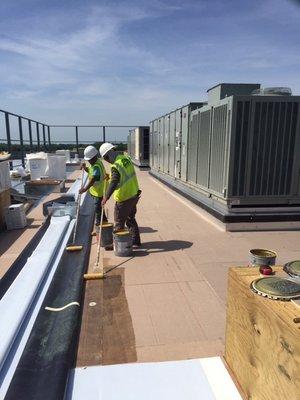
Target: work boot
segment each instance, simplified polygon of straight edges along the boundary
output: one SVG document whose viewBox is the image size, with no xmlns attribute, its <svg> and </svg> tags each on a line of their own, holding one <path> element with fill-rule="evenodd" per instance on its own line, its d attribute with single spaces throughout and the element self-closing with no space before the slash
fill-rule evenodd
<svg viewBox="0 0 300 400">
<path fill-rule="evenodd" d="M 113 244 L 109 245 L 108 245 L 104 247 L 106 249 L 104 250 L 111 251 L 113 250 Z"/>
</svg>

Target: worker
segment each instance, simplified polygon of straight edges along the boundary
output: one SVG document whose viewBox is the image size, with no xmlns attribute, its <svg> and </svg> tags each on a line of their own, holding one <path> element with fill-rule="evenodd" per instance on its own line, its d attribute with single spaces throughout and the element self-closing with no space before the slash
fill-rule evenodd
<svg viewBox="0 0 300 400">
<path fill-rule="evenodd" d="M 113 193 L 114 195 L 115 205 L 114 214 L 115 224 L 114 228 L 115 232 L 124 229 L 126 225 L 133 238 L 133 245 L 139 247 L 141 244 L 139 229 L 135 217 L 137 210 L 137 204 L 139 200 L 141 192 L 139 189 L 138 182 L 133 164 L 131 158 L 126 155 L 118 153 L 114 145 L 110 143 L 103 143 L 100 147 L 99 151 L 104 160 L 111 164 L 111 170 L 109 187 L 104 195 L 102 202 L 102 206 L 104 206 Z"/>
<path fill-rule="evenodd" d="M 97 149 L 93 146 L 87 146 L 84 151 L 84 160 L 87 161 L 91 165 L 87 168 L 86 163 L 81 163 L 81 169 L 84 169 L 88 174 L 88 184 L 84 187 L 79 190 L 80 195 L 88 190 L 90 194 L 93 197 L 95 206 L 95 225 L 100 226 L 102 206 L 101 203 L 103 198 L 104 190 L 104 182 L 107 176 L 105 169 L 101 160 L 98 156 L 99 156 Z M 107 222 L 107 218 L 104 211 L 103 216 L 103 221 Z"/>
</svg>

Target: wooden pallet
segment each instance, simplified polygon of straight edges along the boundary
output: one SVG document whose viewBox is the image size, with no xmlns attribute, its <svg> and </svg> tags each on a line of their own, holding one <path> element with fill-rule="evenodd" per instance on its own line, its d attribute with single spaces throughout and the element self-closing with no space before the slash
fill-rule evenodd
<svg viewBox="0 0 300 400">
<path fill-rule="evenodd" d="M 300 387 L 300 327 L 293 319 L 300 316 L 299 308 L 290 301 L 272 300 L 255 294 L 250 288 L 250 283 L 259 276 L 258 268 L 250 267 L 230 269 L 229 276 L 225 358 L 245 394 L 245 399 L 260 400 L 272 400 L 277 399 L 284 400 L 299 399 Z M 276 266 L 275 270 L 279 275 L 282 269 Z"/>
</svg>

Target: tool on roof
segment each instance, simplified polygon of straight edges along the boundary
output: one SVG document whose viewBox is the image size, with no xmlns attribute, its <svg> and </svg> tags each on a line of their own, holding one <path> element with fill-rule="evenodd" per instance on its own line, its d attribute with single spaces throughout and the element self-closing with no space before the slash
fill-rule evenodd
<svg viewBox="0 0 300 400">
<path fill-rule="evenodd" d="M 78 204 L 77 202 L 76 218 L 75 225 L 73 233 L 73 239 L 72 244 L 68 245 L 66 248 L 67 251 L 80 251 L 84 248 L 83 247 L 82 245 L 75 245 L 75 241 L 76 237 L 78 223 L 79 217 L 80 207 L 81 197 L 81 193 L 79 192 L 77 200 Z M 82 170 L 81 175 L 81 189 L 83 186 L 83 182 L 84 170 Z"/>
<path fill-rule="evenodd" d="M 101 239 L 103 223 L 104 210 L 104 206 L 102 206 L 101 213 L 101 218 L 100 225 L 99 236 L 97 246 L 97 253 L 95 266 L 98 267 L 99 265 L 100 258 L 101 244 Z M 100 266 L 99 280 L 104 278 L 104 270 L 103 261 Z M 104 195 L 106 192 L 106 180 L 104 180 Z"/>
<path fill-rule="evenodd" d="M 84 279 L 87 280 L 93 280 L 102 279 L 103 277 L 103 273 L 101 276 L 101 273 L 86 273 L 88 274 L 84 274 Z"/>
<path fill-rule="evenodd" d="M 104 206 L 102 206 L 101 213 L 100 225 L 99 230 L 99 235 L 97 245 L 97 253 L 95 265 L 96 269 L 99 265 L 101 248 L 101 239 L 103 222 L 104 210 Z M 105 277 L 104 274 L 104 270 L 103 261 L 100 266 L 100 272 L 98 273 L 84 274 L 84 279 L 87 280 L 103 279 Z M 106 192 L 106 179 L 104 182 L 104 195 Z"/>
</svg>

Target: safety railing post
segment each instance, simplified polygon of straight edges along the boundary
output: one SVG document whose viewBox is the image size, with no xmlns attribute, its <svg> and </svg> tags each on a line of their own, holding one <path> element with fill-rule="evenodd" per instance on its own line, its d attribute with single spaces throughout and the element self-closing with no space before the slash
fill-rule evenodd
<svg viewBox="0 0 300 400">
<path fill-rule="evenodd" d="M 107 142 L 106 141 L 106 128 L 107 127 L 103 126 L 103 143 Z"/>
<path fill-rule="evenodd" d="M 32 135 L 32 131 L 31 120 L 28 120 L 28 130 L 29 134 L 30 148 L 30 152 L 34 151 L 33 150 L 33 144 Z"/>
<path fill-rule="evenodd" d="M 10 126 L 9 115 L 6 111 L 5 113 L 5 117 L 6 131 L 7 145 L 7 149 L 8 153 L 10 153 L 12 152 L 11 143 Z M 10 162 L 10 166 L 12 169 L 12 162 Z"/>
<path fill-rule="evenodd" d="M 19 132 L 20 148 L 21 156 L 22 166 L 25 167 L 24 150 L 23 136 L 22 123 L 22 119 L 19 115 L 18 119 L 19 127 Z"/>
<path fill-rule="evenodd" d="M 79 141 L 78 130 L 78 126 L 75 127 L 76 141 L 76 149 L 78 156 L 79 154 Z"/>
<path fill-rule="evenodd" d="M 37 149 L 39 152 L 40 148 L 40 143 L 39 128 L 39 124 L 37 121 L 36 126 L 37 142 Z"/>
<path fill-rule="evenodd" d="M 50 130 L 50 126 L 47 126 L 48 136 L 48 140 L 49 150 L 50 152 L 51 146 L 51 137 Z"/>
<path fill-rule="evenodd" d="M 48 149 L 47 148 L 46 137 L 45 130 L 45 126 L 43 123 L 42 127 L 43 139 L 44 150 Z"/>
</svg>

